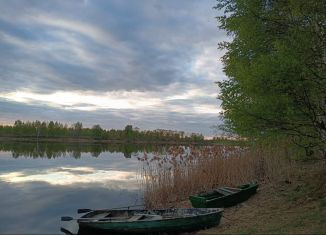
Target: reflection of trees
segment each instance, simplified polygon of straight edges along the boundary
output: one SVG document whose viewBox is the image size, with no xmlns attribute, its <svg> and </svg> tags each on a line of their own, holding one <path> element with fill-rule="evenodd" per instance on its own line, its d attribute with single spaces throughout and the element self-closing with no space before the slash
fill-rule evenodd
<svg viewBox="0 0 326 235">
<path fill-rule="evenodd" d="M 40 158 L 55 158 L 65 156 L 70 156 L 74 158 L 80 158 L 82 153 L 90 153 L 92 157 L 97 157 L 103 152 L 111 152 L 109 153 L 119 152 L 123 153 L 126 158 L 130 158 L 133 154 L 137 154 L 139 152 L 162 152 L 165 146 L 163 145 L 156 145 L 134 144 L 129 143 L 127 144 L 96 144 L 74 143 L 64 143 L 42 142 L 4 142 L 0 144 L 0 151 L 8 151 L 12 152 L 12 157 L 15 158 L 23 157 Z"/>
<path fill-rule="evenodd" d="M 91 150 L 91 155 L 94 157 L 98 157 L 103 150 L 102 151 L 102 146 L 100 145 L 94 145 L 96 144 L 92 145 Z"/>
<path fill-rule="evenodd" d="M 122 151 L 120 152 L 123 152 L 126 159 L 127 158 L 131 158 L 132 153 L 137 152 L 139 151 L 138 146 L 131 144 L 125 144 L 120 147 L 122 147 Z"/>
</svg>

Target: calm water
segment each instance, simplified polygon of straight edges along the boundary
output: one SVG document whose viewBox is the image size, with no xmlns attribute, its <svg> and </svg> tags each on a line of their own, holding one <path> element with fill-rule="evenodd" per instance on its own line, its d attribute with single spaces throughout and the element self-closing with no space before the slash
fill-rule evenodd
<svg viewBox="0 0 326 235">
<path fill-rule="evenodd" d="M 19 143 L 0 143 L 0 234 L 23 234 L 59 234 L 61 224 L 60 217 L 66 215 L 78 216 L 75 211 L 79 208 L 108 208 L 142 204 L 142 193 L 140 188 L 139 173 L 142 164 L 137 159 L 137 155 L 141 155 L 145 148 L 141 146 L 122 146 L 82 145 Z"/>
</svg>

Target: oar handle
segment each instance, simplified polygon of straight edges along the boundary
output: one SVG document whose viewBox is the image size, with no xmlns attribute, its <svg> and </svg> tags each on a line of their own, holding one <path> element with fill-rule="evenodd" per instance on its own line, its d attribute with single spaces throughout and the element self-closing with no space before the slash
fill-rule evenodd
<svg viewBox="0 0 326 235">
<path fill-rule="evenodd" d="M 110 221 L 113 219 L 111 218 L 91 218 L 93 217 L 87 218 L 82 218 L 84 217 L 79 218 L 75 218 L 68 216 L 62 216 L 61 219 L 61 221 L 70 221 L 75 220 L 82 221 L 86 220 L 87 222 L 88 220 L 93 221 L 99 220 L 100 221 Z"/>
<path fill-rule="evenodd" d="M 61 233 L 62 232 L 69 235 L 75 235 L 75 234 L 66 229 L 62 227 L 60 229 Z"/>
<path fill-rule="evenodd" d="M 79 209 L 78 208 L 77 213 L 86 213 L 92 211 L 91 209 Z"/>
<path fill-rule="evenodd" d="M 78 208 L 77 213 L 85 213 L 93 211 L 98 211 L 111 210 L 120 209 L 127 208 L 140 207 L 140 206 L 144 207 L 144 205 L 133 205 L 131 206 L 127 206 L 114 208 L 106 209 L 95 209 L 97 210 L 82 208 L 84 209 L 79 209 Z"/>
<path fill-rule="evenodd" d="M 61 219 L 61 221 L 65 221 L 80 220 L 98 220 L 99 218 L 75 218 L 68 216 L 62 216 Z M 105 221 L 105 218 L 100 218 L 102 220 L 104 219 Z M 108 219 L 109 221 L 109 218 Z"/>
<path fill-rule="evenodd" d="M 74 218 L 67 216 L 62 216 L 61 219 L 61 221 L 69 221 L 74 220 Z"/>
</svg>

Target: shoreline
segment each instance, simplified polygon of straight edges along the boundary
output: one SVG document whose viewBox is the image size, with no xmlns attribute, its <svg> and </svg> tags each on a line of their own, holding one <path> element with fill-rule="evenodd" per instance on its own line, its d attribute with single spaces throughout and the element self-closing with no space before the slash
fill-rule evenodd
<svg viewBox="0 0 326 235">
<path fill-rule="evenodd" d="M 161 140 L 157 141 L 157 140 L 153 141 L 147 140 L 114 140 L 102 139 L 82 138 L 60 137 L 45 138 L 27 137 L 0 137 L 0 142 L 32 142 L 30 143 L 37 142 L 58 143 L 62 142 L 75 143 L 82 143 L 97 144 L 95 143 L 104 144 L 146 144 L 169 145 L 214 145 L 219 143 L 214 143 L 210 141 L 197 142 L 189 141 L 169 141 Z"/>
</svg>

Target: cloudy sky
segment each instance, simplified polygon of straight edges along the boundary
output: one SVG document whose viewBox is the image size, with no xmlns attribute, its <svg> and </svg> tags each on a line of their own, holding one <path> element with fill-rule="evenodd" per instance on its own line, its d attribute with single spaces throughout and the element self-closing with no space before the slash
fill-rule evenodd
<svg viewBox="0 0 326 235">
<path fill-rule="evenodd" d="M 225 33 L 218 30 L 215 18 L 217 11 L 211 8 L 216 4 L 214 0 L 63 0 L 12 0 L 0 2 L 0 123 L 11 124 L 16 120 L 53 120 L 68 123 L 80 121 L 87 127 L 98 123 L 104 128 L 124 128 L 128 123 L 143 130 L 160 128 L 202 133 L 207 136 L 212 136 L 214 132 L 211 127 L 219 122 L 218 114 L 220 110 L 219 102 L 216 98 L 218 90 L 214 82 L 225 78 L 220 60 L 222 52 L 217 49 L 217 43 L 226 39 Z"/>
</svg>

